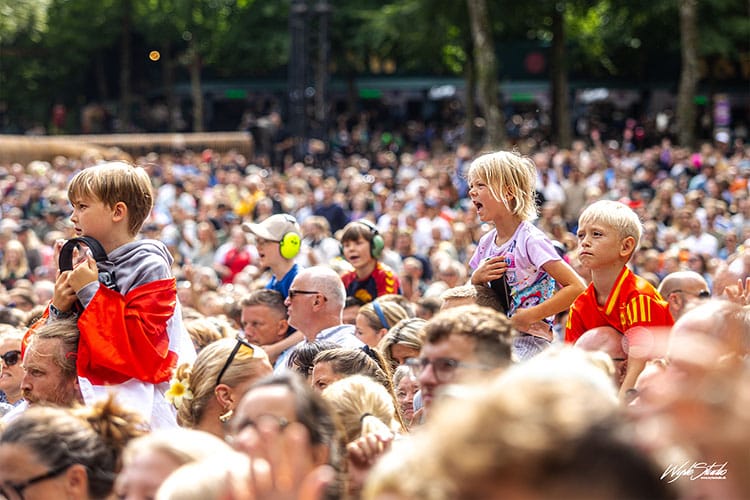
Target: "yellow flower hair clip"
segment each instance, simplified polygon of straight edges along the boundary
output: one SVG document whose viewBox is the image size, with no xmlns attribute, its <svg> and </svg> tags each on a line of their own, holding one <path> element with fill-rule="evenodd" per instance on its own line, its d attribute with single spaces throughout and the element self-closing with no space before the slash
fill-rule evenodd
<svg viewBox="0 0 750 500">
<path fill-rule="evenodd" d="M 193 394 L 190 389 L 186 378 L 181 380 L 174 378 L 170 381 L 170 386 L 165 395 L 165 399 L 177 409 L 181 406 L 184 400 L 193 400 Z"/>
</svg>

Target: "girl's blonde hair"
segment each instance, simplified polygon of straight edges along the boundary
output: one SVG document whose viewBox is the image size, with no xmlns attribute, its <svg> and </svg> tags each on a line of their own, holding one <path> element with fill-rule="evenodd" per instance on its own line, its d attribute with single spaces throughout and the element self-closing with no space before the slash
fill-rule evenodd
<svg viewBox="0 0 750 500">
<path fill-rule="evenodd" d="M 537 176 L 536 167 L 531 159 L 512 152 L 501 151 L 482 155 L 472 162 L 467 176 L 470 184 L 479 181 L 486 185 L 494 198 L 502 203 L 515 215 L 526 221 L 534 220 L 537 216 L 536 195 L 536 182 Z"/>
</svg>

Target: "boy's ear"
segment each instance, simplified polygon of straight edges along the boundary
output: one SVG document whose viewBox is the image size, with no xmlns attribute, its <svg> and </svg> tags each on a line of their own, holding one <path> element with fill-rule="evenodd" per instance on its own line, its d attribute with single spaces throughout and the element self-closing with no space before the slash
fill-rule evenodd
<svg viewBox="0 0 750 500">
<path fill-rule="evenodd" d="M 127 205 L 123 202 L 117 202 L 113 208 L 113 218 L 117 221 L 124 219 L 127 214 Z"/>
<path fill-rule="evenodd" d="M 629 257 L 633 252 L 635 248 L 635 239 L 629 235 L 628 237 L 624 238 L 621 244 L 621 248 L 620 253 L 623 257 Z"/>
</svg>

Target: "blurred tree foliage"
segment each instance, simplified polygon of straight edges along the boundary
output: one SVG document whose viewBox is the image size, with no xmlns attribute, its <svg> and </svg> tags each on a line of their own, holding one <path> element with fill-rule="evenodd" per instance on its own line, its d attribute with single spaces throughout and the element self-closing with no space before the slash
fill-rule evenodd
<svg viewBox="0 0 750 500">
<path fill-rule="evenodd" d="M 289 0 L 0 0 L 0 131 L 20 131 L 37 123 L 48 124 L 51 109 L 57 102 L 75 110 L 90 102 L 117 102 L 125 90 L 119 76 L 123 67 L 129 71 L 133 95 L 140 99 L 159 88 L 171 88 L 175 82 L 190 81 L 194 87 L 203 79 L 285 78 L 289 52 Z M 680 67 L 679 0 L 547 0 L 521 3 L 508 0 L 487 0 L 499 69 L 502 74 L 505 46 L 519 42 L 551 46 L 556 28 L 565 48 L 555 68 L 572 78 L 596 80 L 609 77 L 634 82 L 648 81 L 657 69 L 674 68 L 673 86 L 676 90 Z M 332 9 L 331 30 L 331 69 L 336 76 L 352 80 L 354 76 L 374 73 L 466 76 L 468 82 L 474 81 L 473 50 L 466 2 L 451 0 L 327 0 Z M 698 1 L 698 54 L 702 58 L 701 77 L 709 80 L 750 65 L 750 14 L 747 0 Z M 147 59 L 151 50 L 159 50 L 161 65 Z M 562 14 L 562 24 L 555 24 L 555 12 Z M 129 52 L 123 49 L 124 38 L 129 38 Z M 321 0 L 309 0 L 311 10 Z M 69 129 L 76 130 L 78 123 L 71 123 Z M 130 61 L 120 60 L 128 52 Z"/>
</svg>

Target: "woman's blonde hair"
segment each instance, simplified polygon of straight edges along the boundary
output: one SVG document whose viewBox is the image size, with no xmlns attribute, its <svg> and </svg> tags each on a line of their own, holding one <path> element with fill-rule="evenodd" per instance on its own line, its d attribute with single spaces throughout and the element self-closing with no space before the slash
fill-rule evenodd
<svg viewBox="0 0 750 500">
<path fill-rule="evenodd" d="M 223 338 L 228 338 L 231 327 L 227 322 L 218 317 L 211 317 L 201 316 L 201 317 L 188 320 L 184 322 L 186 328 L 197 351 L 199 352 L 208 345 Z"/>
<path fill-rule="evenodd" d="M 123 466 L 129 466 L 136 457 L 149 452 L 160 452 L 172 458 L 178 466 L 220 453 L 232 451 L 231 446 L 224 441 L 211 433 L 187 428 L 178 427 L 167 429 L 156 429 L 145 435 L 132 440 L 126 445 L 122 455 Z"/>
<path fill-rule="evenodd" d="M 193 395 L 192 399 L 183 399 L 177 410 L 178 423 L 187 427 L 196 427 L 200 422 L 207 406 L 214 394 L 219 374 L 226 364 L 232 352 L 236 347 L 238 340 L 225 337 L 210 344 L 201 350 L 192 366 L 188 364 L 184 364 L 178 367 L 175 378 L 186 383 Z M 255 380 L 272 373 L 272 369 L 265 353 L 258 346 L 251 353 L 249 348 L 241 345 L 222 375 L 220 382 L 230 387 L 234 388 L 245 382 Z"/>
<path fill-rule="evenodd" d="M 383 431 L 394 431 L 399 429 L 396 413 L 392 397 L 382 385 L 371 378 L 363 375 L 351 375 L 335 382 L 322 391 L 322 395 L 332 408 L 344 433 L 345 442 L 350 442 L 367 433 Z"/>
<path fill-rule="evenodd" d="M 469 183 L 472 184 L 478 181 L 485 184 L 494 198 L 502 203 L 515 215 L 526 221 L 534 220 L 537 216 L 536 195 L 536 182 L 537 176 L 536 167 L 531 159 L 512 152 L 501 151 L 482 155 L 473 161 L 469 169 L 468 176 Z M 513 205 L 509 204 L 512 199 Z"/>
<path fill-rule="evenodd" d="M 247 455 L 232 450 L 183 465 L 173 472 L 162 484 L 156 494 L 156 500 L 197 500 L 227 498 L 232 498 L 234 493 L 240 491 L 246 491 L 250 478 L 251 461 Z"/>
<path fill-rule="evenodd" d="M 424 341 L 424 335 L 423 331 L 426 320 L 419 318 L 408 318 L 402 320 L 395 324 L 381 340 L 378 345 L 377 349 L 393 370 L 398 364 L 392 357 L 391 349 L 393 345 L 399 344 L 420 351 Z"/>
<path fill-rule="evenodd" d="M 32 270 L 30 270 L 26 253 L 24 246 L 21 242 L 15 239 L 11 239 L 6 244 L 5 249 L 5 253 L 0 263 L 0 278 L 5 279 L 13 276 L 17 279 L 24 278 Z M 9 266 L 7 260 L 9 251 L 15 251 L 18 255 L 18 264 L 14 266 Z"/>
<path fill-rule="evenodd" d="M 393 301 L 381 301 L 376 299 L 371 302 L 367 303 L 360 307 L 358 314 L 363 315 L 370 327 L 377 331 L 381 330 L 382 328 L 389 329 L 401 320 L 409 317 L 407 312 L 399 305 Z"/>
</svg>

